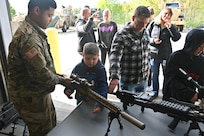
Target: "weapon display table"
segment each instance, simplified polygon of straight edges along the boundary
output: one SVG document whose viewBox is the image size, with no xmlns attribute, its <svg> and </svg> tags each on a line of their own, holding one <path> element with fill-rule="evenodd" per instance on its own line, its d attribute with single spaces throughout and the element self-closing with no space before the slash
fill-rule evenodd
<svg viewBox="0 0 204 136">
<path fill-rule="evenodd" d="M 190 125 L 190 121 L 186 123 L 187 122 L 180 122 L 177 126 L 174 131 L 169 130 L 168 125 L 173 119 L 165 114 L 159 113 L 160 112 L 155 112 L 151 109 L 145 108 L 144 112 L 141 112 L 141 106 L 135 105 L 127 108 L 127 113 L 131 115 L 145 124 L 145 129 L 143 130 L 140 129 L 121 117 L 120 118 L 121 124 L 122 122 L 123 129 L 120 129 L 120 127 L 117 119 L 115 118 L 112 122 L 110 128 L 110 132 L 108 132 L 108 136 L 164 136 L 180 136 L 184 135 L 187 131 Z M 105 135 L 107 131 L 109 120 L 109 113 L 110 111 L 104 107 L 103 111 L 97 114 L 93 114 L 92 111 L 94 105 L 92 101 L 85 102 L 85 101 L 78 106 L 74 109 L 72 113 L 59 124 L 51 131 L 49 132 L 48 136 L 101 136 L 105 136 Z M 191 130 L 189 134 L 189 136 L 197 136 L 199 131 L 197 130 Z M 116 103 L 122 110 L 122 103 L 117 103 L 116 101 L 115 105 Z M 204 128 L 204 124 L 199 124 L 201 128 Z"/>
</svg>

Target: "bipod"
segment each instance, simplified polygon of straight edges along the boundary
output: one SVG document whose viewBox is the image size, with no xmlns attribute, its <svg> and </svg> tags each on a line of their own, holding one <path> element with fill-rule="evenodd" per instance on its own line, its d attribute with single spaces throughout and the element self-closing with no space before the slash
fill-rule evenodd
<svg viewBox="0 0 204 136">
<path fill-rule="evenodd" d="M 194 121 L 192 122 L 191 122 L 187 132 L 187 133 L 183 135 L 185 136 L 189 136 L 190 131 L 193 129 L 198 129 L 199 131 L 199 136 L 204 136 L 204 133 L 201 129 L 198 123 L 199 122 Z"/>
<path fill-rule="evenodd" d="M 106 136 L 108 136 L 108 132 L 110 132 L 110 127 L 112 122 L 114 118 L 117 118 L 120 128 L 121 129 L 123 129 L 123 126 L 120 120 L 119 114 L 115 113 L 111 111 L 110 111 L 108 115 L 108 126 L 107 131 L 105 135 Z"/>
</svg>

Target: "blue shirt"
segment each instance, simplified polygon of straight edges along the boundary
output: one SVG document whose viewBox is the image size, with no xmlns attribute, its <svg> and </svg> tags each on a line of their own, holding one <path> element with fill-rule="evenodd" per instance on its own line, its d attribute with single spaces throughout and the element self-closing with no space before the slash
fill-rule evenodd
<svg viewBox="0 0 204 136">
<path fill-rule="evenodd" d="M 83 78 L 87 79 L 88 82 L 91 83 L 91 81 L 94 81 L 94 85 L 92 89 L 94 91 L 104 97 L 107 98 L 108 88 L 107 77 L 105 68 L 103 64 L 99 61 L 98 62 L 94 67 L 87 67 L 85 64 L 83 60 L 81 61 L 83 62 L 81 62 L 75 66 L 75 67 L 72 72 L 72 73 L 77 75 L 81 78 Z M 98 103 L 95 104 L 102 107 L 102 105 Z M 78 98 L 77 95 L 78 95 L 76 92 L 76 98 Z"/>
</svg>

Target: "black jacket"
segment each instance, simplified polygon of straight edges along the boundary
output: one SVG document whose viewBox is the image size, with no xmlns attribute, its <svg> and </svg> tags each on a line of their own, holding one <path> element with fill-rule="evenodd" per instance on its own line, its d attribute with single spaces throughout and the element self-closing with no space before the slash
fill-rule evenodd
<svg viewBox="0 0 204 136">
<path fill-rule="evenodd" d="M 202 54 L 199 56 L 193 56 L 194 51 L 203 43 L 204 43 L 204 31 L 199 29 L 195 29 L 191 31 L 187 34 L 187 35 L 184 47 L 182 50 L 177 51 L 170 55 L 169 60 L 168 58 L 164 76 L 163 95 L 163 99 L 167 100 L 171 97 L 173 97 L 179 100 L 183 101 L 190 102 L 190 99 L 194 96 L 196 92 L 196 88 L 194 84 L 189 81 L 187 81 L 185 76 L 179 70 L 179 68 L 181 68 L 190 76 L 195 80 L 201 85 L 203 86 L 204 84 L 204 55 Z"/>
<path fill-rule="evenodd" d="M 162 29 L 160 24 L 156 24 L 153 20 L 147 27 L 146 32 L 147 30 L 147 33 L 150 37 L 150 54 L 152 58 L 160 60 L 165 60 L 172 52 L 172 48 L 171 41 L 169 40 L 178 41 L 180 39 L 181 35 L 175 26 L 172 24 L 171 28 L 167 29 L 167 28 Z M 155 45 L 153 40 L 156 38 L 160 38 L 158 39 L 162 40 L 162 43 L 157 45 L 156 43 Z"/>
<path fill-rule="evenodd" d="M 96 40 L 93 28 L 93 18 L 91 18 L 86 22 L 85 20 L 81 19 L 78 20 L 76 24 L 76 28 L 77 34 L 79 40 L 78 41 L 78 52 L 82 53 L 81 52 L 83 51 L 83 47 L 85 43 L 89 42 L 93 42 L 96 43 Z"/>
</svg>

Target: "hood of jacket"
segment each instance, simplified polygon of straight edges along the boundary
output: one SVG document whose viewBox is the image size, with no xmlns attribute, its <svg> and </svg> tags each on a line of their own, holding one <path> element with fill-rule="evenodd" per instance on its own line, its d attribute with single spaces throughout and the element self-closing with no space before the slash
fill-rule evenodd
<svg viewBox="0 0 204 136">
<path fill-rule="evenodd" d="M 204 44 L 204 30 L 200 29 L 192 29 L 187 35 L 185 40 L 184 49 L 183 47 L 184 52 L 188 54 L 190 56 L 192 56 L 193 52 L 199 47 L 200 47 L 203 42 Z"/>
</svg>

